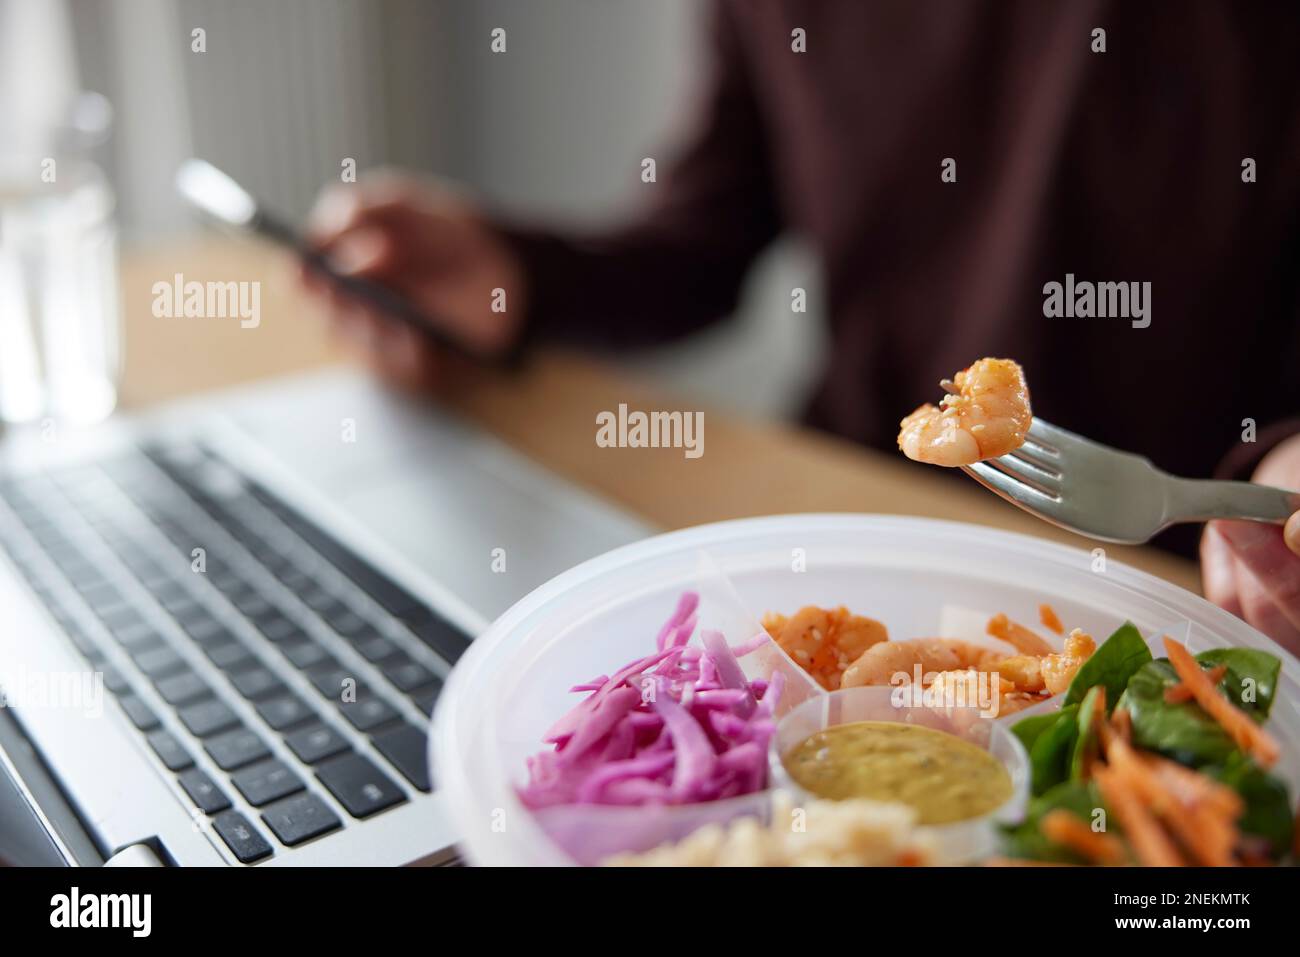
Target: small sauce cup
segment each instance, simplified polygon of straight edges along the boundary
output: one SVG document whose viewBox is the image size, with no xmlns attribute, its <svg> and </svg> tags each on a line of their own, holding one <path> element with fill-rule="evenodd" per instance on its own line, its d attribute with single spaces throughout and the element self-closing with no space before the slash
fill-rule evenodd
<svg viewBox="0 0 1300 957">
<path fill-rule="evenodd" d="M 820 799 L 796 782 L 785 767 L 783 757 L 813 734 L 833 726 L 868 721 L 915 725 L 950 733 L 989 752 L 1006 769 L 1011 781 L 1011 795 L 1002 805 L 981 816 L 928 828 L 935 834 L 942 863 L 966 863 L 995 852 L 998 846 L 997 825 L 1014 824 L 1022 819 L 1029 799 L 1030 765 L 1024 747 L 1006 724 L 984 715 L 978 706 L 931 706 L 915 701 L 911 687 L 871 686 L 837 690 L 802 702 L 779 721 L 768 753 L 772 785 L 788 790 L 798 800 Z"/>
</svg>

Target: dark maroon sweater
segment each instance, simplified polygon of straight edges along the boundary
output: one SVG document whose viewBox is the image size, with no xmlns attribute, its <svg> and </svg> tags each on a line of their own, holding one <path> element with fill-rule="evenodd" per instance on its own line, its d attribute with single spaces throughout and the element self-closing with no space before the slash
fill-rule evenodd
<svg viewBox="0 0 1300 957">
<path fill-rule="evenodd" d="M 782 0 L 736 0 L 716 6 L 711 82 L 688 147 L 660 166 L 646 213 L 619 230 L 584 236 L 512 228 L 531 280 L 531 327 L 539 337 L 617 348 L 664 342 L 729 315 L 750 262 L 782 230 L 805 236 L 822 259 L 832 346 L 807 422 L 878 448 L 893 448 L 899 419 L 921 402 L 936 399 L 938 381 L 983 355 L 1012 357 L 1024 364 L 1036 413 L 1060 425 L 1146 456 L 1180 475 L 1209 476 L 1231 452 L 1242 458 L 1243 419 L 1265 428 L 1300 413 L 1300 12 L 1298 4 L 887 0 L 799 3 Z M 1145 317 L 1080 317 L 1087 283 L 1150 283 Z M 1073 276 L 1076 308 L 1045 316 L 1048 283 L 1065 284 Z M 795 29 L 805 30 L 806 53 L 791 50 Z M 955 182 L 944 182 L 944 160 L 955 160 Z M 1096 27 L 1105 30 L 1105 52 L 1094 52 Z M 1122 310 L 1117 289 L 1098 297 Z"/>
</svg>

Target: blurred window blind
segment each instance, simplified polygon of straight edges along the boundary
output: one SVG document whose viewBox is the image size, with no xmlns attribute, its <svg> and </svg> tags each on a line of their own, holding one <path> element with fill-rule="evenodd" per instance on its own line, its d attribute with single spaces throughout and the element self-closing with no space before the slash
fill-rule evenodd
<svg viewBox="0 0 1300 957">
<path fill-rule="evenodd" d="M 344 158 L 352 158 L 362 170 L 386 159 L 386 120 L 384 95 L 382 5 L 360 0 L 228 0 L 175 0 L 178 25 L 187 45 L 181 61 L 188 101 L 193 152 L 226 170 L 279 211 L 296 218 L 304 216 L 320 186 L 339 180 Z M 188 39 L 196 27 L 206 30 L 207 53 L 191 52 Z"/>
</svg>

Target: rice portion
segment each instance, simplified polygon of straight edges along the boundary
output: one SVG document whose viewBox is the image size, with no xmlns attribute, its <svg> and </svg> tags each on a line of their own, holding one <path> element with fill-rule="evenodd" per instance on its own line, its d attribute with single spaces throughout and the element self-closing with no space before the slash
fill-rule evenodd
<svg viewBox="0 0 1300 957">
<path fill-rule="evenodd" d="M 644 853 L 618 855 L 605 860 L 604 866 L 688 867 L 881 866 L 917 866 L 935 862 L 933 834 L 915 825 L 916 813 L 906 805 L 859 799 L 839 801 L 813 800 L 797 806 L 784 793 L 775 798 L 771 825 L 764 825 L 754 818 L 741 818 L 726 826 L 710 825 L 697 830 L 679 843 L 662 845 Z"/>
</svg>

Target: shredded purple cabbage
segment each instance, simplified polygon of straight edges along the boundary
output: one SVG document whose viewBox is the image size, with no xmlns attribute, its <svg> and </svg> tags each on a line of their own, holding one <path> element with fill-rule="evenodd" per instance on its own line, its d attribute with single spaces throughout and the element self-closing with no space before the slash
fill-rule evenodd
<svg viewBox="0 0 1300 957">
<path fill-rule="evenodd" d="M 533 809 L 573 804 L 623 805 L 684 804 L 734 797 L 760 790 L 767 786 L 767 749 L 774 730 L 774 714 L 783 684 L 778 672 L 769 681 L 747 679 L 737 659 L 759 647 L 752 638 L 733 649 L 719 632 L 702 632 L 703 648 L 687 645 L 697 624 L 698 593 L 685 592 L 655 639 L 656 653 L 630 663 L 609 676 L 601 675 L 570 689 L 588 695 L 548 730 L 543 740 L 554 747 L 527 760 L 529 781 L 519 792 L 524 803 Z"/>
</svg>

